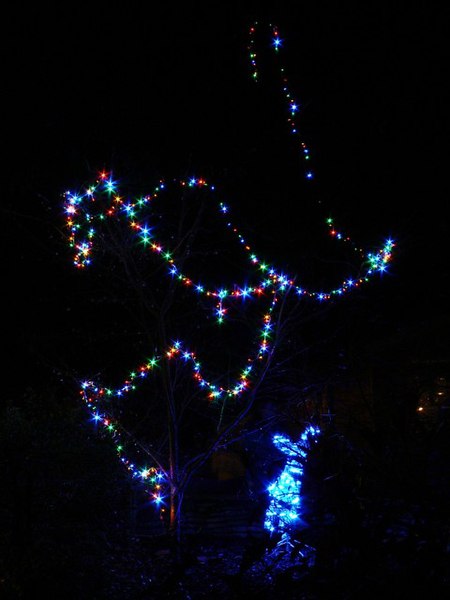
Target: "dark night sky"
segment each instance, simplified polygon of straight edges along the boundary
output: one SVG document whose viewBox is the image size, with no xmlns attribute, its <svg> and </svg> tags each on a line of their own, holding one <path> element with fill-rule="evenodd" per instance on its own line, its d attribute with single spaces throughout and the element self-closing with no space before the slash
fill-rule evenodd
<svg viewBox="0 0 450 600">
<path fill-rule="evenodd" d="M 360 243 L 378 244 L 390 235 L 397 240 L 397 253 L 390 273 L 374 293 L 396 323 L 424 322 L 448 313 L 449 283 L 448 241 L 450 234 L 444 143 L 444 85 L 448 69 L 444 61 L 446 18 L 435 8 L 407 7 L 392 14 L 389 4 L 338 4 L 325 10 L 309 3 L 276 9 L 268 18 L 228 3 L 211 3 L 208 9 L 153 9 L 150 2 L 135 8 L 85 8 L 65 2 L 56 8 L 18 7 L 3 21 L 7 39 L 3 96 L 7 104 L 3 111 L 7 187 L 2 202 L 7 250 L 6 293 L 8 330 L 12 330 L 13 360 L 29 355 L 30 339 L 56 335 L 55 329 L 61 326 L 75 279 L 63 272 L 72 268 L 62 245 L 62 192 L 92 179 L 97 169 L 112 169 L 117 177 L 150 188 L 162 177 L 182 177 L 188 173 L 201 174 L 226 188 L 234 214 L 243 227 L 273 251 L 273 260 L 295 271 L 302 265 L 297 253 L 299 237 L 308 235 L 308 219 L 323 216 L 314 209 L 317 198 Z M 293 95 L 304 106 L 300 123 L 314 160 L 317 181 L 311 194 L 298 175 L 299 160 L 282 118 L 283 103 L 270 65 L 261 64 L 262 81 L 259 89 L 250 81 L 247 60 L 247 29 L 256 20 L 276 23 L 285 42 L 283 59 Z"/>
</svg>

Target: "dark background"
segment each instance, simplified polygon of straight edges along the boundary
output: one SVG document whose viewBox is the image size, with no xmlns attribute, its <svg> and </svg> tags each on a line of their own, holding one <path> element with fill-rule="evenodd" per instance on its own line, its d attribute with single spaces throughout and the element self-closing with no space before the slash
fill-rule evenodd
<svg viewBox="0 0 450 600">
<path fill-rule="evenodd" d="M 417 365 L 434 375 L 448 375 L 450 275 L 449 259 L 450 213 L 448 206 L 446 90 L 448 22 L 444 11 L 423 3 L 392 9 L 392 3 L 336 3 L 332 6 L 294 2 L 256 12 L 238 3 L 212 3 L 207 7 L 143 4 L 100 7 L 66 3 L 51 8 L 17 3 L 3 19 L 3 162 L 5 183 L 2 196 L 3 242 L 2 280 L 5 368 L 4 393 L 10 409 L 1 424 L 6 488 L 3 547 L 12 548 L 7 581 L 29 582 L 30 598 L 38 582 L 44 588 L 60 578 L 65 597 L 69 586 L 97 580 L 99 569 L 88 553 L 108 563 L 102 572 L 128 581 L 132 567 L 137 581 L 147 565 L 147 553 L 140 562 L 121 548 L 116 553 L 108 546 L 114 514 L 128 514 L 129 488 L 109 444 L 100 444 L 84 414 L 75 410 L 77 389 L 70 375 L 84 377 L 93 359 L 100 365 L 108 356 L 99 356 L 96 335 L 81 337 L 89 328 L 90 305 L 101 295 L 101 277 L 92 292 L 85 276 L 74 269 L 64 227 L 63 193 L 94 181 L 99 170 L 111 170 L 124 190 L 151 191 L 158 180 L 201 175 L 221 188 L 243 233 L 263 256 L 302 281 L 320 280 L 328 251 L 325 218 L 331 215 L 359 246 L 371 251 L 391 236 L 397 243 L 389 270 L 345 299 L 330 319 L 364 350 L 355 362 L 370 358 L 382 374 L 381 417 L 373 440 L 361 433 L 384 459 L 376 472 L 373 515 L 382 515 L 399 472 L 412 473 L 409 491 L 395 490 L 402 502 L 419 505 L 419 514 L 438 505 L 427 535 L 413 533 L 412 551 L 405 554 L 405 582 L 421 539 L 437 539 L 448 516 L 448 444 L 410 447 L 401 427 L 384 427 L 400 405 L 416 411 L 417 390 L 403 384 L 413 381 Z M 315 181 L 305 182 L 297 146 L 286 125 L 284 103 L 270 49 L 267 23 L 277 24 L 284 44 L 280 54 L 293 96 L 302 108 L 297 122 L 311 153 Z M 251 81 L 248 59 L 248 28 L 259 20 L 260 83 Z M 343 485 L 342 502 L 332 487 L 314 496 L 346 507 L 353 488 Z M 336 539 L 345 540 L 348 514 L 343 510 Z M 380 581 L 376 558 L 370 557 L 367 571 Z M 136 366 L 124 345 L 123 369 Z M 393 455 L 400 466 L 387 485 Z M 398 444 L 406 458 L 383 452 Z M 330 272 L 330 288 L 347 274 Z M 423 566 L 432 581 L 434 556 Z M 425 464 L 423 480 L 416 477 L 415 464 Z M 432 501 L 421 490 L 429 477 Z M 330 569 L 339 551 L 330 547 Z M 383 541 L 395 514 L 378 536 Z M 332 447 L 327 458 L 342 456 Z"/>
<path fill-rule="evenodd" d="M 127 185 L 150 190 L 160 178 L 202 175 L 224 189 L 235 219 L 268 259 L 300 277 L 321 235 L 326 235 L 323 219 L 331 214 L 359 247 L 378 248 L 388 236 L 397 243 L 389 274 L 371 286 L 372 299 L 394 327 L 422 323 L 447 312 L 449 280 L 448 256 L 449 215 L 443 171 L 445 163 L 444 79 L 445 18 L 437 10 L 418 7 L 392 11 L 388 6 L 365 7 L 340 4 L 333 7 L 289 6 L 256 14 L 234 4 L 166 9 L 149 5 L 129 8 L 83 8 L 69 3 L 51 10 L 37 6 L 15 9 L 5 23 L 6 51 L 3 100 L 5 188 L 2 202 L 5 249 L 4 276 L 8 331 L 12 329 L 8 353 L 17 361 L 35 362 L 41 350 L 51 362 L 51 339 L 61 336 L 71 311 L 71 287 L 77 285 L 64 239 L 62 193 L 91 181 L 103 167 Z M 284 43 L 280 60 L 285 66 L 291 92 L 302 108 L 297 122 L 312 155 L 315 180 L 305 185 L 300 155 L 285 122 L 285 106 L 270 51 L 267 23 L 277 24 Z M 260 21 L 259 54 L 260 84 L 251 82 L 247 48 L 249 26 L 256 20 Z"/>
</svg>

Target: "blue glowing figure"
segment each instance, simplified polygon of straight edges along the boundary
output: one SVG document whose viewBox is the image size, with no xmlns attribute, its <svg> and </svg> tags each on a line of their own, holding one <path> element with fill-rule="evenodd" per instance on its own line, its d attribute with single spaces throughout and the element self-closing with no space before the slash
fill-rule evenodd
<svg viewBox="0 0 450 600">
<path fill-rule="evenodd" d="M 267 489 L 271 498 L 270 504 L 266 511 L 264 526 L 271 533 L 280 533 L 289 538 L 292 531 L 299 523 L 301 512 L 301 490 L 304 467 L 308 455 L 308 451 L 313 443 L 317 441 L 320 430 L 312 426 L 308 426 L 301 435 L 299 441 L 294 442 L 284 435 L 276 434 L 273 438 L 274 446 L 288 457 L 284 469 L 274 482 L 270 484 Z"/>
</svg>

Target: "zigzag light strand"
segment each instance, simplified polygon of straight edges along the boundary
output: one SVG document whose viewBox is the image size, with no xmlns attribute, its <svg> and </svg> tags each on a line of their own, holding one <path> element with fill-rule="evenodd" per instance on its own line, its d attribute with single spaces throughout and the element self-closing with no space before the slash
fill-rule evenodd
<svg viewBox="0 0 450 600">
<path fill-rule="evenodd" d="M 99 386 L 92 381 L 86 381 L 82 383 L 80 393 L 92 416 L 93 421 L 103 426 L 105 432 L 111 436 L 121 461 L 131 473 L 133 477 L 138 478 L 152 487 L 151 496 L 157 505 L 164 501 L 163 486 L 167 476 L 162 466 L 157 467 L 138 467 L 124 454 L 124 448 L 130 440 L 118 422 L 108 409 L 108 404 L 116 398 L 122 398 L 138 389 L 140 383 L 157 367 L 161 360 L 179 360 L 191 367 L 192 375 L 198 386 L 206 391 L 207 397 L 210 401 L 223 400 L 227 398 L 236 399 L 250 387 L 250 376 L 253 370 L 255 361 L 262 361 L 267 355 L 270 348 L 269 343 L 272 328 L 271 315 L 278 299 L 275 295 L 270 309 L 263 319 L 264 323 L 261 333 L 261 339 L 256 357 L 247 359 L 247 366 L 243 368 L 239 376 L 231 387 L 226 388 L 212 383 L 204 377 L 201 371 L 201 366 L 194 352 L 188 350 L 181 342 L 177 341 L 169 348 L 163 356 L 155 357 L 147 361 L 136 370 L 132 372 L 121 387 L 115 389 Z M 132 439 L 131 441 L 134 447 L 134 452 L 139 454 L 140 450 Z"/>
<path fill-rule="evenodd" d="M 267 287 L 274 287 L 282 291 L 290 286 L 295 288 L 297 295 L 316 299 L 321 301 L 330 299 L 364 283 L 369 281 L 369 277 L 375 274 L 385 272 L 387 264 L 391 259 L 394 242 L 390 239 L 375 253 L 364 254 L 362 250 L 358 250 L 361 259 L 365 261 L 367 266 L 363 274 L 356 279 L 347 278 L 337 287 L 327 291 L 309 290 L 297 284 L 298 276 L 286 275 L 273 265 L 260 259 L 247 242 L 237 227 L 227 220 L 226 225 L 234 234 L 260 278 L 253 286 L 236 283 L 227 289 L 208 287 L 182 272 L 176 263 L 173 252 L 159 240 L 155 238 L 151 228 L 144 220 L 140 221 L 139 216 L 168 187 L 161 181 L 152 194 L 133 200 L 125 200 L 119 194 L 118 185 L 107 172 L 99 174 L 99 179 L 82 194 L 65 192 L 65 211 L 67 215 L 66 225 L 69 230 L 69 245 L 75 249 L 74 265 L 79 268 L 83 268 L 91 264 L 91 257 L 98 226 L 110 218 L 127 219 L 131 228 L 135 231 L 141 244 L 167 263 L 170 275 L 199 294 L 218 299 L 217 312 L 218 321 L 222 323 L 224 314 L 222 310 L 223 301 L 227 298 L 245 298 L 251 296 L 260 296 Z M 214 191 L 215 187 L 209 185 L 205 179 L 192 177 L 189 181 L 181 180 L 177 182 L 180 187 L 202 188 Z M 331 236 L 337 240 L 349 241 L 349 238 L 337 231 L 333 224 L 333 220 L 329 218 L 327 222 Z M 229 207 L 221 201 L 218 206 L 220 214 L 228 216 Z M 102 203 L 106 205 L 101 213 Z"/>
<path fill-rule="evenodd" d="M 134 199 L 125 199 L 119 193 L 118 184 L 109 173 L 101 172 L 94 184 L 81 193 L 66 192 L 64 204 L 69 243 L 74 252 L 74 266 L 84 268 L 92 264 L 92 257 L 102 226 L 108 219 L 125 220 L 136 236 L 139 245 L 167 265 L 167 275 L 195 293 L 214 300 L 213 310 L 218 324 L 223 323 L 228 310 L 227 301 L 250 298 L 268 301 L 268 309 L 263 311 L 262 322 L 257 333 L 254 354 L 248 357 L 231 385 L 226 386 L 215 384 L 205 376 L 196 354 L 183 341 L 176 341 L 169 347 L 161 350 L 159 355 L 145 362 L 129 375 L 122 385 L 115 389 L 101 386 L 92 381 L 83 382 L 80 392 L 94 420 L 113 438 L 120 460 L 134 476 L 150 486 L 152 500 L 159 505 L 164 503 L 164 489 L 167 484 L 167 474 L 162 466 L 137 466 L 126 456 L 124 448 L 132 445 L 134 454 L 140 454 L 140 448 L 121 426 L 110 409 L 113 401 L 137 390 L 140 384 L 164 360 L 178 360 L 190 367 L 194 379 L 210 402 L 237 399 L 251 387 L 251 376 L 255 376 L 255 366 L 263 364 L 269 354 L 274 312 L 280 297 L 292 289 L 301 298 L 327 301 L 369 281 L 370 277 L 387 269 L 387 263 L 391 260 L 394 241 L 388 240 L 376 253 L 366 253 L 335 227 L 332 219 L 326 219 L 329 233 L 333 239 L 350 243 L 365 266 L 360 277 L 344 279 L 340 285 L 327 291 L 311 290 L 299 285 L 297 276 L 287 275 L 275 266 L 261 259 L 253 250 L 240 231 L 229 219 L 229 207 L 221 201 L 216 206 L 225 223 L 225 227 L 231 232 L 246 255 L 255 279 L 251 285 L 236 282 L 223 289 L 207 285 L 184 272 L 177 263 L 176 255 L 162 240 L 158 240 L 148 222 L 152 203 L 167 190 L 167 184 L 161 180 L 151 194 Z M 284 70 L 280 68 L 282 91 L 287 105 L 287 122 L 290 131 L 298 140 L 301 156 L 307 166 L 305 176 L 309 181 L 314 179 L 313 171 L 309 168 L 310 156 L 309 149 L 299 135 L 297 120 L 300 105 L 293 99 Z M 193 177 L 187 180 L 172 181 L 181 190 L 188 188 L 200 189 L 213 193 L 215 188 L 202 178 Z M 249 54 L 253 79 L 258 82 L 259 74 L 256 58 L 255 25 L 250 28 Z M 277 55 L 282 44 L 277 28 L 271 26 L 272 46 Z M 280 449 L 289 445 L 279 438 Z M 303 435 L 315 435 L 316 430 L 311 429 Z M 273 524 L 269 512 L 265 517 Z"/>
</svg>

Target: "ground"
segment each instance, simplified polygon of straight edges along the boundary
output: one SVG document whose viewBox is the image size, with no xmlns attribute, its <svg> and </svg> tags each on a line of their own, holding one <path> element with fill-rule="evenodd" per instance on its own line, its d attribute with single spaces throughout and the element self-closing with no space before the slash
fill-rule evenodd
<svg viewBox="0 0 450 600">
<path fill-rule="evenodd" d="M 264 551 L 264 544 L 242 540 L 224 543 L 212 540 L 190 540 L 182 569 L 174 567 L 168 547 L 155 545 L 154 540 L 137 540 L 130 546 L 128 555 L 122 553 L 110 558 L 115 570 L 106 596 L 109 600 L 171 598 L 190 600 L 210 599 L 219 600 L 235 600 L 256 598 L 263 600 L 278 598 L 282 600 L 346 600 L 399 598 L 412 584 L 416 591 L 436 600 L 450 597 L 450 570 L 447 556 L 442 563 L 429 547 L 420 550 L 421 543 L 412 544 L 385 542 L 384 554 L 343 549 L 330 563 L 317 564 L 314 550 L 304 546 L 288 549 L 285 545 Z"/>
<path fill-rule="evenodd" d="M 130 573 L 130 558 L 123 555 L 112 557 L 116 566 L 115 578 L 108 593 L 108 598 L 176 598 L 191 599 L 214 598 L 218 599 L 269 598 L 282 591 L 285 599 L 289 587 L 298 588 L 298 583 L 308 575 L 308 568 L 312 563 L 312 555 L 303 549 L 303 556 L 296 552 L 294 558 L 286 550 L 287 546 L 271 548 L 264 553 L 264 545 L 254 540 L 250 543 L 243 540 L 235 542 L 220 543 L 213 540 L 191 540 L 182 567 L 176 568 L 171 560 L 169 548 L 163 546 L 159 548 L 153 546 L 149 540 L 134 541 L 132 564 L 133 574 Z M 300 591 L 296 588 L 294 598 L 314 598 L 306 593 L 299 595 Z M 123 579 L 117 576 L 120 562 L 123 569 Z"/>
</svg>

